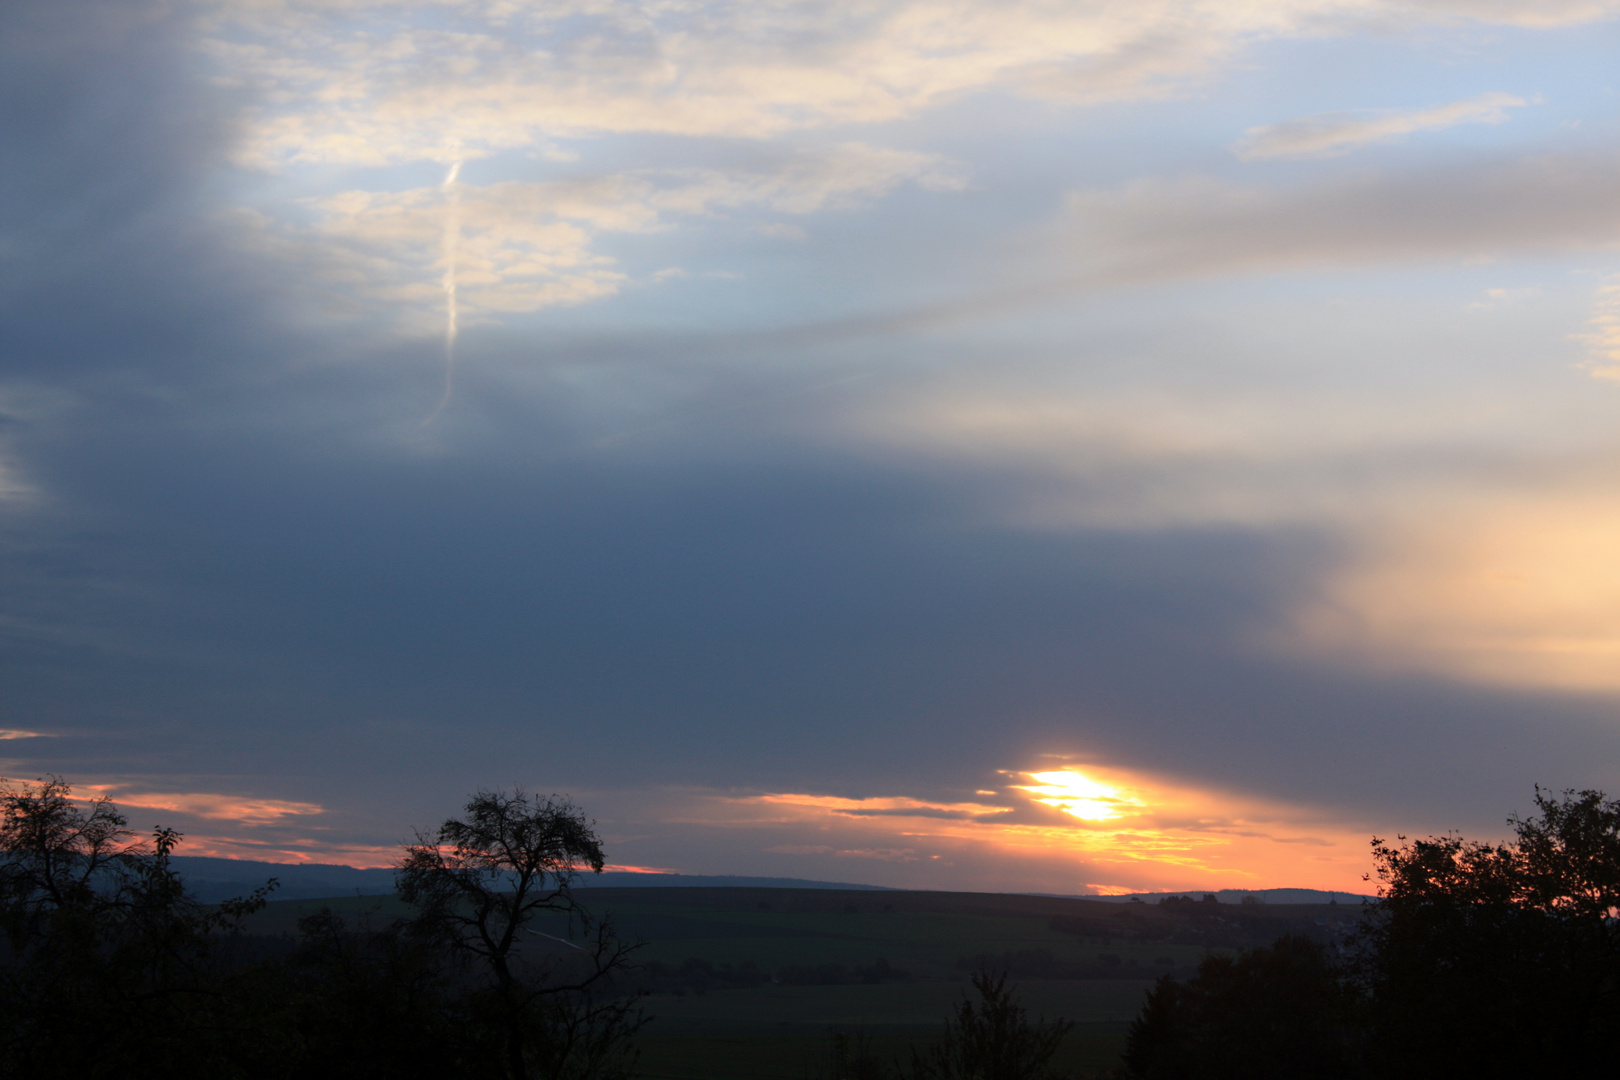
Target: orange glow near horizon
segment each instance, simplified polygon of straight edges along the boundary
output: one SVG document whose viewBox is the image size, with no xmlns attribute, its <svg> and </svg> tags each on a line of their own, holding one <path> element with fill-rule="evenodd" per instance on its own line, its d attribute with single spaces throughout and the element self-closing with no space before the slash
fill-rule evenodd
<svg viewBox="0 0 1620 1080">
<path fill-rule="evenodd" d="M 628 873 L 751 874 L 865 882 L 907 888 L 1109 894 L 1131 892 L 1302 887 L 1349 893 L 1367 892 L 1368 836 L 1385 823 L 1340 822 L 1319 810 L 1095 764 L 1055 761 L 1037 771 L 1004 771 L 990 783 L 941 800 L 889 794 L 860 797 L 789 791 L 729 794 L 703 788 L 653 792 L 618 822 L 673 828 L 685 858 L 657 849 L 634 849 L 610 869 Z M 316 803 L 202 793 L 147 793 L 126 782 L 78 785 L 78 799 L 106 794 L 147 822 L 179 824 L 186 834 L 181 854 L 289 863 L 337 863 L 360 867 L 392 866 L 401 847 L 342 838 L 344 828 Z"/>
<path fill-rule="evenodd" d="M 1137 890 L 1122 886 L 1091 884 L 1085 886 L 1098 896 L 1116 896 L 1129 895 Z"/>
<path fill-rule="evenodd" d="M 1004 774 L 1012 782 L 999 792 L 981 789 L 974 794 L 996 796 L 996 801 L 931 801 L 903 796 L 860 798 L 782 792 L 707 800 L 717 810 L 684 823 L 799 831 L 805 842 L 778 843 L 765 851 L 836 860 L 886 861 L 897 879 L 917 878 L 918 887 L 971 887 L 963 878 L 970 872 L 1001 892 L 1008 888 L 1116 895 L 1131 892 L 1299 887 L 1349 893 L 1369 891 L 1361 876 L 1370 868 L 1367 849 L 1371 829 L 1333 822 L 1318 811 L 1087 764 Z M 930 867 L 953 867 L 957 884 L 923 883 Z"/>
</svg>

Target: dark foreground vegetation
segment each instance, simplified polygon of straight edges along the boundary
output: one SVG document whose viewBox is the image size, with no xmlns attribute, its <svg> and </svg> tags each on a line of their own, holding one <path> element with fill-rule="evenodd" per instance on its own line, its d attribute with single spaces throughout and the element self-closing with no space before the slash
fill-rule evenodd
<svg viewBox="0 0 1620 1080">
<path fill-rule="evenodd" d="M 180 837 L 164 829 L 139 841 L 107 800 L 75 801 L 59 780 L 0 792 L 0 1076 L 59 1073 L 88 1077 L 646 1077 L 650 1080 L 1034 1080 L 1041 1077 L 1205 1078 L 1610 1075 L 1620 1026 L 1620 805 L 1592 792 L 1545 797 L 1508 845 L 1481 845 L 1454 837 L 1373 844 L 1381 902 L 1364 906 L 1217 904 L 1213 897 L 1171 897 L 1153 905 L 1011 895 L 725 888 L 590 889 L 591 905 L 616 911 L 611 921 L 588 913 L 570 885 L 603 864 L 600 843 L 577 807 L 520 793 L 480 792 L 460 816 L 401 851 L 397 896 L 278 902 L 272 885 L 229 903 L 205 906 L 189 898 L 169 858 Z"/>
<path fill-rule="evenodd" d="M 189 898 L 169 862 L 178 834 L 160 828 L 149 842 L 138 842 L 106 798 L 76 804 L 66 784 L 55 779 L 0 792 L 0 905 L 5 951 L 0 969 L 0 1075 L 142 1078 L 468 1077 L 613 1079 L 629 1075 L 635 1060 L 632 1037 L 644 1020 L 625 981 L 633 948 L 576 902 L 568 885 L 581 869 L 600 871 L 604 856 L 590 825 L 573 805 L 517 793 L 483 792 L 473 798 L 464 815 L 405 848 L 398 868 L 399 893 L 409 912 L 390 918 L 349 918 L 327 909 L 307 914 L 289 935 L 246 935 L 243 922 L 264 908 L 274 881 L 247 897 L 207 907 Z"/>
<path fill-rule="evenodd" d="M 1499 846 L 1450 837 L 1372 843 L 1381 902 L 1367 907 L 1354 935 L 1333 944 L 1286 936 L 1270 947 L 1206 958 L 1191 980 L 1161 979 L 1130 1031 L 1125 1058 L 1128 1075 L 1143 1080 L 1281 1080 L 1285 1078 L 1602 1077 L 1615 1075 L 1620 1051 L 1620 805 L 1591 790 L 1554 798 L 1537 791 L 1537 815 L 1513 822 L 1516 838 Z"/>
</svg>

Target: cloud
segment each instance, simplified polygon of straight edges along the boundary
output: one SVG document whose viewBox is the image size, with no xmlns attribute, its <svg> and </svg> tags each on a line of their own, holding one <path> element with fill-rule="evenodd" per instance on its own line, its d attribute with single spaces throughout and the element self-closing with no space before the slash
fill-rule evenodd
<svg viewBox="0 0 1620 1080">
<path fill-rule="evenodd" d="M 1359 25 L 1418 26 L 1462 20 L 1528 26 L 1565 25 L 1611 17 L 1615 4 L 1460 0 L 1448 3 L 1392 3 L 1375 0 L 1266 0 L 1238 5 L 1215 0 L 1149 0 L 1129 5 L 901 1 L 882 4 L 712 2 L 699 6 L 628 2 L 490 6 L 460 1 L 328 4 L 242 2 L 219 3 L 201 20 L 206 50 L 215 62 L 218 82 L 250 90 L 260 99 L 239 152 L 243 162 L 266 168 L 316 163 L 367 165 L 474 157 L 563 138 L 630 132 L 759 138 L 810 128 L 895 121 L 971 91 L 999 88 L 1043 98 L 1084 103 L 1161 97 L 1183 91 L 1241 48 L 1264 38 L 1342 33 Z"/>
<path fill-rule="evenodd" d="M 390 868 L 398 864 L 399 847 L 346 842 L 329 836 L 265 838 L 239 834 L 231 835 L 192 832 L 185 835 L 179 851 L 185 855 L 297 864 L 333 864 L 364 868 Z"/>
<path fill-rule="evenodd" d="M 1547 154 L 1528 158 L 1490 158 L 1423 171 L 1347 178 L 1293 188 L 1243 186 L 1205 177 L 1144 179 L 1115 189 L 1075 191 L 1066 208 L 1070 248 L 1085 271 L 1072 284 L 1092 287 L 1295 269 L 1433 260 L 1487 259 L 1504 255 L 1610 249 L 1620 245 L 1620 189 L 1611 182 L 1620 160 L 1608 155 Z"/>
<path fill-rule="evenodd" d="M 1419 510 L 1413 508 L 1364 537 L 1357 554 L 1329 577 L 1280 634 L 1275 647 L 1362 664 L 1385 672 L 1432 671 L 1479 684 L 1615 695 L 1620 692 L 1620 517 L 1615 507 L 1614 447 L 1580 467 L 1559 469 L 1554 476 L 1533 469 L 1478 489 L 1437 493 Z"/>
<path fill-rule="evenodd" d="M 1576 336 L 1588 346 L 1590 356 L 1588 366 L 1593 375 L 1606 379 L 1620 379 L 1620 276 L 1608 279 L 1599 287 L 1586 333 Z"/>
<path fill-rule="evenodd" d="M 1001 284 L 895 312 L 850 317 L 792 331 L 796 340 L 834 340 L 929 331 L 1000 318 L 1090 292 L 1189 281 L 1319 270 L 1435 263 L 1459 265 L 1509 258 L 1612 250 L 1620 246 L 1620 192 L 1611 181 L 1620 159 L 1607 153 L 1546 153 L 1526 156 L 1483 155 L 1465 163 L 1387 173 L 1364 173 L 1290 186 L 1241 184 L 1210 176 L 1148 177 L 1114 187 L 1073 189 L 1057 219 L 1025 233 L 1018 267 L 1000 272 Z"/>
<path fill-rule="evenodd" d="M 81 801 L 107 797 L 122 809 L 141 811 L 161 811 L 216 823 L 225 822 L 249 829 L 283 825 L 290 819 L 326 814 L 325 808 L 315 803 L 205 792 L 155 792 L 143 790 L 139 784 L 124 781 L 100 783 L 88 782 L 74 783 L 74 800 Z M 43 738 L 38 733 L 15 731 L 0 732 L 0 739 Z M 0 777 L 0 783 L 19 784 L 15 779 Z M 252 844 L 266 841 L 244 838 L 240 842 Z"/>
<path fill-rule="evenodd" d="M 1011 811 L 1009 807 L 974 803 L 957 803 L 943 804 L 903 797 L 850 798 L 796 794 L 775 794 L 758 796 L 757 802 L 764 806 L 815 807 L 834 814 L 855 817 L 876 817 L 880 816 L 967 819 L 988 818 Z"/>
<path fill-rule="evenodd" d="M 482 155 L 551 138 L 634 132 L 758 138 L 824 126 L 893 121 L 967 90 L 1000 84 L 1048 88 L 1061 80 L 1068 96 L 1129 97 L 1147 83 L 1155 94 L 1231 46 L 1234 34 L 1284 30 L 1298 21 L 1286 4 L 1249 5 L 1234 17 L 1212 2 L 1189 14 L 1163 0 L 1134 9 L 1056 7 L 1045 3 L 895 3 L 875 5 L 713 3 L 698 12 L 656 4 L 558 4 L 486 12 L 471 4 L 221 5 L 207 22 L 206 46 L 224 78 L 250 88 L 263 100 L 241 149 L 242 160 L 264 167 L 320 162 L 370 165 Z M 1166 34 L 1192 24 L 1194 33 Z"/>
<path fill-rule="evenodd" d="M 1473 302 L 1468 305 L 1471 310 L 1485 311 L 1499 309 L 1540 299 L 1544 294 L 1543 287 L 1533 285 L 1516 288 L 1495 287 L 1484 290 L 1485 299 Z"/>
<path fill-rule="evenodd" d="M 927 191 L 957 191 L 966 186 L 959 166 L 938 155 L 888 149 L 851 141 L 820 151 L 800 151 L 783 156 L 771 169 L 750 172 L 697 169 L 673 170 L 667 174 L 669 181 L 650 196 L 651 203 L 661 209 L 686 214 L 707 214 L 729 208 L 756 205 L 780 212 L 800 215 L 855 206 L 883 195 L 909 180 Z"/>
<path fill-rule="evenodd" d="M 762 851 L 813 861 L 814 869 L 799 873 L 837 874 L 843 860 L 891 861 L 890 880 L 917 887 L 1020 888 L 1067 892 L 1102 889 L 1250 887 L 1285 879 L 1321 888 L 1356 891 L 1365 862 L 1366 834 L 1356 829 L 1330 825 L 1321 811 L 1186 785 L 1146 774 L 1097 766 L 1057 763 L 1032 773 L 1011 773 L 1013 802 L 1002 804 L 965 804 L 899 796 L 859 798 L 793 793 L 729 796 L 698 793 L 679 818 L 683 828 L 720 829 L 738 836 L 758 836 Z M 1110 810 L 1103 816 L 1069 798 L 1078 783 L 1090 797 L 1106 791 Z M 1301 860 L 1299 846 L 1321 849 L 1312 859 Z M 1062 785 L 1062 798 L 1053 797 L 1054 784 Z M 845 877 L 860 871 L 846 866 Z"/>
<path fill-rule="evenodd" d="M 1463 124 L 1499 124 L 1508 119 L 1507 109 L 1526 106 L 1525 99 L 1502 93 L 1488 93 L 1470 99 L 1418 110 L 1383 110 L 1318 114 L 1251 129 L 1233 151 L 1243 160 L 1340 156 L 1366 145 L 1389 141 L 1414 132 L 1439 130 Z"/>
<path fill-rule="evenodd" d="M 1611 0 L 1415 0 L 1415 2 L 1371 5 L 1371 11 L 1379 14 L 1438 20 L 1457 19 L 1531 28 L 1550 28 L 1613 19 L 1620 10 L 1620 5 Z"/>
<path fill-rule="evenodd" d="M 789 240 L 803 240 L 808 235 L 802 227 L 783 222 L 769 222 L 757 226 L 757 230 L 760 234 L 771 238 Z"/>
<path fill-rule="evenodd" d="M 1292 356 L 1244 355 L 1247 379 L 1231 383 L 1224 338 L 1251 310 L 1221 311 L 1208 338 L 1171 331 L 1132 339 L 1131 378 L 1116 384 L 1105 336 L 1077 339 L 1071 353 L 1102 374 L 960 372 L 898 381 L 843 411 L 831 439 L 869 444 L 875 456 L 935 463 L 975 492 L 982 521 L 1041 535 L 1082 535 L 1105 529 L 1139 536 L 1183 529 L 1255 529 L 1277 537 L 1295 529 L 1329 538 L 1335 554 L 1292 583 L 1275 622 L 1245 632 L 1253 646 L 1270 655 L 1380 679 L 1434 678 L 1491 690 L 1613 696 L 1620 692 L 1620 521 L 1613 512 L 1620 449 L 1613 436 L 1613 395 L 1577 374 L 1578 354 L 1562 341 L 1571 307 L 1587 299 L 1587 289 L 1493 290 L 1519 303 L 1481 311 L 1461 288 L 1375 306 L 1343 306 L 1344 287 L 1334 282 L 1330 301 L 1312 300 L 1286 325 L 1273 323 Z M 1612 365 L 1615 283 L 1602 283 L 1585 340 L 1595 374 Z M 1134 378 L 1139 356 L 1152 358 L 1152 379 Z"/>
<path fill-rule="evenodd" d="M 287 818 L 317 815 L 325 812 L 321 805 L 313 803 L 197 792 L 179 793 L 160 793 L 131 790 L 125 785 L 91 785 L 83 785 L 82 790 L 108 795 L 121 805 L 146 810 L 161 810 L 214 821 L 227 821 L 249 827 L 282 824 Z"/>
<path fill-rule="evenodd" d="M 1094 187 L 1041 240 L 1062 244 L 1067 310 L 970 334 L 873 333 L 827 349 L 799 323 L 842 304 L 937 296 L 939 274 L 997 272 L 1007 226 L 1053 206 L 1061 182 L 1007 158 L 1029 184 L 811 226 L 909 185 L 951 189 L 962 170 L 916 149 L 1026 153 L 1028 131 L 839 128 L 842 118 L 937 108 L 979 88 L 1060 100 L 1166 95 L 1219 71 L 1270 20 L 1317 34 L 1352 5 L 1295 5 L 1328 21 L 1291 23 L 1245 4 L 1058 8 L 1061 18 L 1115 20 L 1066 54 L 1031 30 L 1034 7 L 672 7 L 637 32 L 627 6 L 562 12 L 551 56 L 514 32 L 508 62 L 489 8 L 259 3 L 228 10 L 264 20 L 261 58 L 244 57 L 240 82 L 198 95 L 186 56 L 63 47 L 33 61 L 15 37 L 0 78 L 26 106 L 0 114 L 12 169 L 0 180 L 18 290 L 7 303 L 8 389 L 29 378 L 74 407 L 7 419 L 4 449 L 48 498 L 17 540 L 6 526 L 3 693 L 17 728 L 97 734 L 2 744 L 39 770 L 141 775 L 161 806 L 224 813 L 235 803 L 170 799 L 162 793 L 251 791 L 276 804 L 246 812 L 271 825 L 199 816 L 198 842 L 304 859 L 343 850 L 385 859 L 403 824 L 442 819 L 468 789 L 509 779 L 634 791 L 669 780 L 858 800 L 847 807 L 750 803 L 684 848 L 679 829 L 615 850 L 637 864 L 836 876 L 823 855 L 740 856 L 741 821 L 761 844 L 894 853 L 956 863 L 925 880 L 1003 886 L 1021 864 L 1046 888 L 1151 882 L 1076 869 L 1068 822 L 971 792 L 1010 747 L 1092 753 L 1379 812 L 1454 801 L 1498 824 L 1500 792 L 1616 761 L 1602 721 L 1611 707 L 1477 691 L 1437 661 L 1367 679 L 1347 653 L 1286 654 L 1247 646 L 1317 584 L 1389 625 L 1390 653 L 1422 634 L 1400 631 L 1398 590 L 1356 586 L 1377 559 L 1418 580 L 1442 555 L 1357 545 L 1378 485 L 1394 500 L 1456 469 L 1522 461 L 1508 444 L 1534 425 L 1564 429 L 1533 395 L 1479 409 L 1481 364 L 1426 395 L 1375 383 L 1397 366 L 1430 377 L 1436 323 L 1485 320 L 1422 298 L 1434 321 L 1387 320 L 1350 295 L 1344 323 L 1288 326 L 1308 304 L 1230 287 L 1222 325 L 1246 324 L 1229 342 L 1183 300 L 1196 290 L 1075 300 L 1072 291 L 1307 268 L 1589 250 L 1608 242 L 1614 162 L 1602 155 L 1480 161 L 1287 189 L 1201 180 L 1121 185 L 1092 170 Z M 419 310 L 436 335 L 440 297 L 441 169 L 353 167 L 401 163 L 465 140 L 466 299 L 486 321 L 541 308 L 545 321 L 469 336 L 459 411 L 431 435 L 418 428 L 437 351 L 308 316 Z M 230 250 L 208 211 L 222 196 L 260 209 L 242 231 L 263 249 Z M 763 219 L 806 225 L 817 243 L 768 246 L 751 231 Z M 1287 353 L 1296 383 L 1268 383 L 1249 353 Z M 1050 144 L 1083 158 L 1091 122 L 1056 126 Z M 413 38 L 421 10 L 477 40 Z M 1062 338 L 1053 370 L 1024 378 L 1022 356 Z M 998 822 L 1069 830 L 1002 846 Z M 593 138 L 608 123 L 704 138 Z M 281 175 L 217 173 L 227 148 Z M 687 267 L 681 288 L 635 290 L 654 270 Z M 1496 442 L 1458 431 L 1457 414 L 1507 430 Z M 246 124 L 195 124 L 195 98 Z M 561 310 L 619 291 L 624 310 Z M 1176 363 L 1159 328 L 1186 326 Z M 281 318 L 285 295 L 300 286 L 300 318 Z M 1378 324 L 1365 352 L 1338 342 Z"/>
<path fill-rule="evenodd" d="M 446 223 L 453 206 L 456 222 L 455 271 L 459 312 L 468 319 L 583 303 L 616 294 L 629 278 L 593 246 L 601 234 L 651 232 L 671 228 L 674 220 L 710 217 L 754 207 L 796 216 L 857 206 L 910 182 L 931 190 L 954 190 L 963 185 L 957 167 L 939 155 L 894 150 L 853 143 L 773 154 L 761 168 L 650 170 L 540 182 L 459 183 L 452 193 L 440 184 L 392 192 L 353 190 L 304 200 L 300 209 L 315 217 L 312 225 L 276 219 L 259 212 L 237 214 L 244 244 L 276 260 L 303 264 L 314 285 L 311 301 L 338 314 L 345 298 L 355 313 L 377 306 L 408 313 L 420 330 L 437 328 L 443 295 Z"/>
<path fill-rule="evenodd" d="M 822 844 L 785 844 L 766 847 L 765 851 L 774 854 L 831 856 L 841 859 L 871 859 L 888 862 L 915 862 L 919 857 L 913 848 L 842 849 Z"/>
<path fill-rule="evenodd" d="M 1528 417 L 1512 417 L 1531 393 L 1522 383 L 1445 384 L 1445 395 L 1414 394 L 1392 402 L 1381 384 L 1355 382 L 1350 367 L 1367 349 L 1398 348 L 1379 335 L 1350 339 L 1337 351 L 1311 353 L 1320 385 L 1301 385 L 1301 370 L 1275 372 L 1240 387 L 1205 378 L 1184 357 L 1221 347 L 1168 334 L 1152 341 L 1161 378 L 1152 384 L 1111 385 L 1038 372 L 1013 378 L 964 373 L 912 379 L 869 391 L 805 437 L 861 448 L 875 460 L 902 460 L 946 471 L 972 499 L 963 513 L 984 525 L 1054 535 L 1194 529 L 1321 530 L 1356 538 L 1449 491 L 1487 488 L 1508 462 L 1544 477 L 1569 450 L 1542 447 Z M 1605 454 L 1610 440 L 1565 406 L 1544 402 L 1568 417 L 1567 437 L 1586 453 Z M 1349 335 L 1351 327 L 1325 322 L 1317 327 L 1324 334 Z"/>
</svg>

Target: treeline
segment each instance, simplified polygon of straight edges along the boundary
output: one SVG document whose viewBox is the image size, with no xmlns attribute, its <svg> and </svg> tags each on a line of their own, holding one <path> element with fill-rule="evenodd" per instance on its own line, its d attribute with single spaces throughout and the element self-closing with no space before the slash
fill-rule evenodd
<svg viewBox="0 0 1620 1080">
<path fill-rule="evenodd" d="M 1290 935 L 1265 948 L 1205 959 L 1191 980 L 1160 979 L 1130 1030 L 1124 1068 L 1133 1080 L 1357 1080 L 1450 1077 L 1608 1077 L 1620 1059 L 1620 802 L 1593 791 L 1550 796 L 1538 790 L 1534 817 L 1510 821 L 1516 838 L 1499 846 L 1452 837 L 1373 842 L 1380 901 L 1365 907 L 1355 932 L 1334 943 Z"/>
<path fill-rule="evenodd" d="M 328 911 L 300 920 L 296 936 L 275 938 L 241 934 L 243 920 L 262 907 L 273 886 L 216 906 L 189 898 L 169 861 L 179 834 L 162 829 L 140 842 L 107 798 L 79 802 L 59 779 L 0 792 L 0 1074 L 143 1080 L 149 1077 L 225 1080 L 505 1076 L 514 1080 L 618 1080 L 634 1070 L 633 1034 L 642 1022 L 630 980 L 632 946 L 579 904 L 568 886 L 579 871 L 599 871 L 604 859 L 590 824 L 573 805 L 516 792 L 480 792 L 465 813 L 404 848 L 398 878 L 400 895 L 414 906 L 410 918 L 348 921 Z M 539 921 L 561 935 L 538 932 Z"/>
</svg>

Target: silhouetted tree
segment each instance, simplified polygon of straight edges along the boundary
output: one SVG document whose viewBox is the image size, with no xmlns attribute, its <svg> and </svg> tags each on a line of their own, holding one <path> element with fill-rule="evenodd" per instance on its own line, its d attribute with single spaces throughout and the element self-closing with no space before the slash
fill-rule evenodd
<svg viewBox="0 0 1620 1080">
<path fill-rule="evenodd" d="M 0 1073 L 50 1072 L 89 1077 L 239 1075 L 240 1052 L 259 1038 L 275 1039 L 264 1024 L 248 1029 L 234 1003 L 230 978 L 214 961 L 214 945 L 247 914 L 261 907 L 273 881 L 248 898 L 206 907 L 188 897 L 168 860 L 181 834 L 159 827 L 149 843 L 136 840 L 124 817 L 105 796 L 78 806 L 68 784 L 53 776 L 34 785 L 0 788 L 0 925 L 4 930 L 4 959 L 0 974 Z"/>
<path fill-rule="evenodd" d="M 1063 1020 L 1030 1020 L 1014 989 L 1008 987 L 1006 974 L 981 970 L 973 974 L 970 981 L 979 1001 L 965 995 L 946 1021 L 944 1039 L 926 1053 L 912 1050 L 912 1076 L 918 1080 L 1038 1080 L 1049 1075 L 1046 1068 L 1073 1024 Z"/>
<path fill-rule="evenodd" d="M 1620 1054 L 1620 833 L 1620 803 L 1594 791 L 1565 791 L 1560 799 L 1536 789 L 1537 815 L 1528 820 L 1510 819 L 1517 839 L 1497 846 L 1451 836 L 1391 844 L 1373 841 L 1382 901 L 1368 909 L 1361 934 L 1364 978 L 1371 996 L 1379 1064 L 1390 1076 L 1602 1075 Z"/>
<path fill-rule="evenodd" d="M 1142 1080 L 1290 1080 L 1302 1077 L 1331 1080 L 1359 1075 L 1360 1050 L 1355 992 L 1321 944 L 1291 935 L 1270 946 L 1247 951 L 1236 957 L 1212 955 L 1201 962 L 1196 976 L 1184 983 L 1166 976 L 1160 979 L 1128 1031 L 1125 1059 L 1128 1076 Z"/>
<path fill-rule="evenodd" d="M 433 834 L 420 833 L 400 861 L 396 883 L 401 897 L 419 909 L 412 928 L 420 936 L 442 942 L 476 964 L 485 973 L 484 989 L 472 999 L 475 1017 L 501 1032 L 506 1069 L 512 1080 L 525 1080 L 532 1073 L 545 1078 L 610 1078 L 626 1075 L 633 1060 L 631 1038 L 643 1022 L 639 1009 L 614 981 L 627 970 L 633 945 L 618 939 L 610 920 L 593 918 L 570 890 L 581 868 L 600 873 L 605 860 L 592 824 L 572 803 L 518 791 L 479 791 L 468 803 L 463 818 L 447 820 Z M 555 923 L 562 936 L 541 933 L 535 922 Z"/>
</svg>

